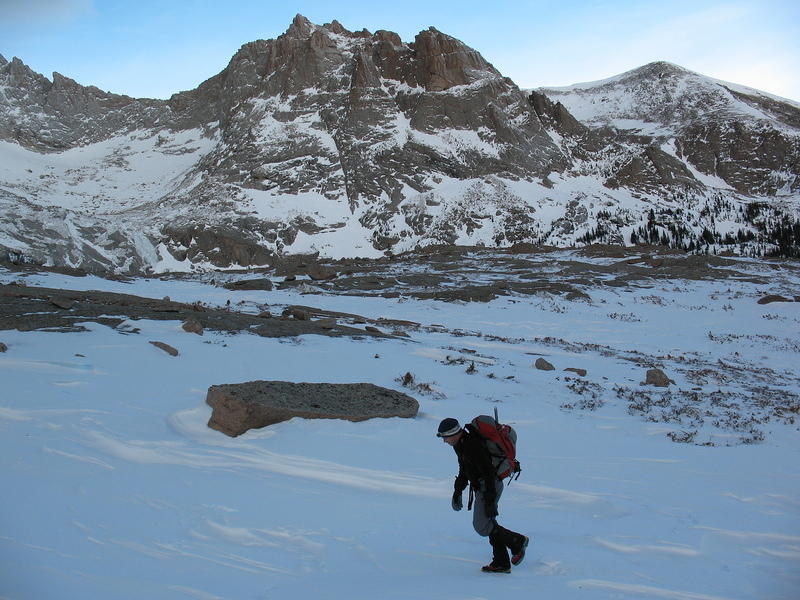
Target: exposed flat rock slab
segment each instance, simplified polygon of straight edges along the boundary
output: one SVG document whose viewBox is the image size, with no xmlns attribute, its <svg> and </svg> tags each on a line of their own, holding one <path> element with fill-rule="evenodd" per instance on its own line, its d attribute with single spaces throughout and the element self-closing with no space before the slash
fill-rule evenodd
<svg viewBox="0 0 800 600">
<path fill-rule="evenodd" d="M 280 381 L 252 381 L 247 383 L 215 385 L 209 388 L 206 400 L 213 410 L 208 426 L 234 438 L 251 429 L 263 427 L 297 417 L 310 419 L 319 418 L 361 421 L 373 418 L 383 418 L 398 417 L 411 418 L 417 415 L 419 408 L 417 400 L 400 392 L 366 383 L 335 384 L 331 383 L 296 383 Z"/>
<path fill-rule="evenodd" d="M 202 334 L 203 329 L 233 333 L 245 331 L 265 337 L 287 337 L 308 334 L 316 334 L 335 337 L 350 336 L 391 337 L 385 334 L 373 334 L 361 329 L 327 321 L 319 323 L 310 318 L 305 320 L 267 318 L 206 306 L 104 291 L 81 291 L 8 284 L 0 284 L 0 330 L 16 329 L 22 331 L 42 330 L 59 331 L 86 331 L 80 322 L 89 321 L 117 327 L 125 321 L 139 319 L 193 321 L 196 334 Z"/>
</svg>

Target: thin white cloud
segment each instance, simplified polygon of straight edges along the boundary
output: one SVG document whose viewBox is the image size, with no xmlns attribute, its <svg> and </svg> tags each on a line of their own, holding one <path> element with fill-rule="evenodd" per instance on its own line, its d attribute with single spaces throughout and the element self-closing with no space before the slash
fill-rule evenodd
<svg viewBox="0 0 800 600">
<path fill-rule="evenodd" d="M 26 22 L 59 21 L 68 20 L 92 11 L 92 0 L 1 0 L 0 5 L 0 20 L 15 23 Z"/>
</svg>

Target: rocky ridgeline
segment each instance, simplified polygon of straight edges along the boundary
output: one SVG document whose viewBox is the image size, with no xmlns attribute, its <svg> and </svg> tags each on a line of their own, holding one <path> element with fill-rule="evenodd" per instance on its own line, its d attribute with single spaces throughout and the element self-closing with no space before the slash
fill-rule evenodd
<svg viewBox="0 0 800 600">
<path fill-rule="evenodd" d="M 598 135 L 604 135 L 611 146 L 615 142 L 634 143 L 628 151 L 618 150 L 624 164 L 613 181 L 619 185 L 642 183 L 649 177 L 649 185 L 683 183 L 696 187 L 702 185 L 688 166 L 702 174 L 715 177 L 740 193 L 755 196 L 791 195 L 800 191 L 796 158 L 800 155 L 800 105 L 754 90 L 707 78 L 668 62 L 655 62 L 605 81 L 560 88 L 542 88 L 533 94 L 559 106 L 562 113 L 572 110 Z M 569 124 L 568 134 L 586 133 Z M 661 147 L 665 144 L 670 145 L 667 152 Z"/>
<path fill-rule="evenodd" d="M 284 35 L 243 45 L 223 71 L 196 87 L 165 100 L 135 99 L 81 85 L 57 73 L 51 81 L 28 68 L 21 60 L 0 58 L 0 139 L 27 149 L 31 169 L 0 170 L 0 250 L 11 261 L 76 266 L 95 272 L 146 273 L 163 261 L 172 269 L 267 265 L 278 256 L 309 250 L 377 256 L 434 244 L 509 246 L 521 243 L 567 245 L 598 242 L 622 245 L 643 242 L 703 251 L 730 249 L 739 252 L 797 254 L 799 233 L 797 199 L 800 188 L 800 108 L 757 92 L 730 87 L 665 63 L 655 63 L 603 83 L 564 90 L 522 91 L 473 49 L 432 27 L 405 43 L 391 31 L 349 31 L 336 21 L 319 27 L 298 14 Z M 64 169 L 49 156 L 93 144 L 105 155 L 94 162 L 73 152 L 76 166 Z M 166 171 L 147 171 L 164 163 Z"/>
<path fill-rule="evenodd" d="M 96 142 L 141 128 L 152 128 L 161 125 L 165 118 L 165 103 L 157 100 L 138 99 L 105 92 L 93 86 L 84 86 L 59 73 L 53 73 L 52 81 L 35 72 L 15 56 L 10 62 L 0 55 L 0 82 L 4 95 L 0 103 L 0 140 L 14 141 L 27 148 L 43 152 L 60 151 Z"/>
</svg>

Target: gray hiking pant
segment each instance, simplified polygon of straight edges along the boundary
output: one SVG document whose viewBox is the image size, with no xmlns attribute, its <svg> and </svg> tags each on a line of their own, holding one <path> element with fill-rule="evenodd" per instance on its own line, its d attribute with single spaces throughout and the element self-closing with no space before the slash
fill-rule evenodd
<svg viewBox="0 0 800 600">
<path fill-rule="evenodd" d="M 495 525 L 495 517 L 488 517 L 485 509 L 484 494 L 478 490 L 474 490 L 473 517 L 473 526 L 476 532 L 481 536 L 486 537 L 490 535 Z M 495 500 L 494 505 L 496 510 L 504 487 L 502 480 L 495 478 Z"/>
</svg>

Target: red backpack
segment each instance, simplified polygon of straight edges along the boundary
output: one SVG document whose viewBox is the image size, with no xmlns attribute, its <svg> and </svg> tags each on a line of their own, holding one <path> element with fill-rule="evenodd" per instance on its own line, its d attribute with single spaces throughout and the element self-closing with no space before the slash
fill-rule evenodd
<svg viewBox="0 0 800 600">
<path fill-rule="evenodd" d="M 494 417 L 483 415 L 475 417 L 471 422 L 472 426 L 484 439 L 499 478 L 503 479 L 510 476 L 509 482 L 514 479 L 518 479 L 521 472 L 520 462 L 516 460 L 516 446 L 517 436 L 515 430 L 509 425 L 499 423 L 497 409 L 494 408 Z"/>
</svg>

